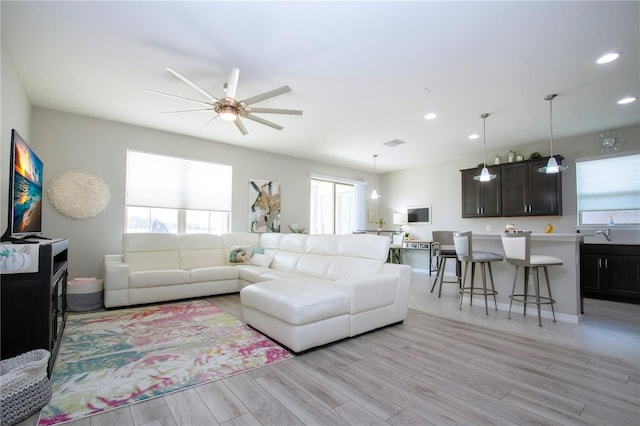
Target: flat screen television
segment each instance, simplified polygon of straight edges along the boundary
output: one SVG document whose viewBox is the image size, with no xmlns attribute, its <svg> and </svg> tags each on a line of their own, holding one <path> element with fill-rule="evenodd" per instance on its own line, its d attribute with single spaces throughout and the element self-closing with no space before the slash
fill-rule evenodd
<svg viewBox="0 0 640 426">
<path fill-rule="evenodd" d="M 43 176 L 43 163 L 36 154 L 20 136 L 14 128 L 11 137 L 8 212 L 8 218 L 7 229 L 1 240 L 8 240 L 39 236 L 42 231 Z"/>
<path fill-rule="evenodd" d="M 413 207 L 407 207 L 407 219 L 408 223 L 418 223 L 431 224 L 431 206 L 415 206 Z"/>
</svg>

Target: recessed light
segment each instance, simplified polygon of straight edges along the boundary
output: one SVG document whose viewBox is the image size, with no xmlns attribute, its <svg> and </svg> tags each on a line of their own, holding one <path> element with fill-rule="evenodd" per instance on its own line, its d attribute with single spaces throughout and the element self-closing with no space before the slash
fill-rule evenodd
<svg viewBox="0 0 640 426">
<path fill-rule="evenodd" d="M 424 118 L 430 120 L 434 119 L 438 116 L 434 113 L 429 113 L 425 115 Z"/>
<path fill-rule="evenodd" d="M 612 52 L 614 53 L 608 53 L 604 55 L 597 59 L 596 63 L 601 64 L 605 64 L 613 61 L 619 58 L 620 54 L 616 52 Z"/>
<path fill-rule="evenodd" d="M 621 104 L 626 104 L 631 103 L 637 100 L 637 98 L 635 97 L 626 97 L 621 99 L 616 103 L 623 105 Z"/>
<path fill-rule="evenodd" d="M 469 139 L 474 140 L 479 138 L 479 134 L 472 134 L 468 136 Z"/>
</svg>

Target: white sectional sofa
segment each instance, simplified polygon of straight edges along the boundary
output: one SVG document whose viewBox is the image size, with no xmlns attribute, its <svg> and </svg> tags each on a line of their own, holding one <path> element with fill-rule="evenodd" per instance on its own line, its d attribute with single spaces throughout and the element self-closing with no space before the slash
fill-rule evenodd
<svg viewBox="0 0 640 426">
<path fill-rule="evenodd" d="M 410 281 L 410 266 L 386 263 L 390 240 L 386 237 L 371 235 L 326 235 L 230 233 L 219 236 L 207 234 L 147 234 L 125 234 L 123 238 L 123 255 L 105 255 L 105 307 L 113 307 L 236 292 L 240 291 L 244 319 L 247 323 L 296 352 L 369 331 L 386 325 L 402 322 L 407 316 Z M 246 257 L 230 255 L 239 250 L 246 252 Z M 230 257 L 240 262 L 230 265 Z"/>
</svg>

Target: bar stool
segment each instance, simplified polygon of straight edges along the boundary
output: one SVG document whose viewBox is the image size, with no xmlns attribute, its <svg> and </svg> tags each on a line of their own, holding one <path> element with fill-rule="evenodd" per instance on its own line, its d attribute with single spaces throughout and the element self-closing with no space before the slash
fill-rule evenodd
<svg viewBox="0 0 640 426">
<path fill-rule="evenodd" d="M 438 298 L 441 298 L 442 283 L 457 283 L 459 288 L 461 287 L 461 264 L 457 257 L 454 244 L 453 235 L 453 231 L 432 231 L 432 239 L 434 242 L 438 242 L 439 246 L 437 255 L 438 259 L 438 266 L 436 275 L 431 290 L 432 294 L 439 280 L 440 284 L 438 288 Z M 455 259 L 456 263 L 456 280 L 444 280 L 444 272 L 446 268 L 446 263 L 447 259 Z"/>
<path fill-rule="evenodd" d="M 503 260 L 503 256 L 495 253 L 482 251 L 473 251 L 472 244 L 472 232 L 455 232 L 453 236 L 456 253 L 459 261 L 464 263 L 464 270 L 460 292 L 460 301 L 459 308 L 462 309 L 462 303 L 464 294 L 470 294 L 470 306 L 472 305 L 473 295 L 483 295 L 485 302 L 485 311 L 488 316 L 488 296 L 492 295 L 494 299 L 495 309 L 498 310 L 496 297 L 497 293 L 495 289 L 491 266 L 491 262 Z M 476 264 L 480 264 L 482 275 L 482 289 L 474 288 L 475 268 Z M 471 282 L 469 287 L 465 285 L 469 262 L 471 265 Z M 487 268 L 489 273 L 491 289 L 487 288 L 486 272 Z"/>
<path fill-rule="evenodd" d="M 513 234 L 502 234 L 502 243 L 505 253 L 506 261 L 516 266 L 508 315 L 509 320 L 512 306 L 514 300 L 524 304 L 524 315 L 526 315 L 526 309 L 527 303 L 536 303 L 539 325 L 542 328 L 541 315 L 541 304 L 549 304 L 552 310 L 553 322 L 556 322 L 554 309 L 553 305 L 555 302 L 552 297 L 547 266 L 558 265 L 563 265 L 563 260 L 552 256 L 531 254 L 530 250 L 531 242 L 531 231 Z M 518 271 L 520 266 L 524 266 L 524 293 L 520 294 L 515 294 Z M 541 267 L 544 271 L 548 293 L 547 297 L 540 295 L 540 286 L 539 271 Z M 530 270 L 535 269 L 535 294 L 529 294 L 528 287 Z M 535 301 L 530 301 L 533 297 Z"/>
</svg>

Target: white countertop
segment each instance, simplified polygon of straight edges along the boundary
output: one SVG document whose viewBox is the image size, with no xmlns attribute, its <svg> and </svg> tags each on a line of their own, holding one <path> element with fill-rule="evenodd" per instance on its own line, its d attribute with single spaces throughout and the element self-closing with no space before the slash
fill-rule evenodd
<svg viewBox="0 0 640 426">
<path fill-rule="evenodd" d="M 532 240 L 538 241 L 561 242 L 580 242 L 584 239 L 584 234 L 576 233 L 532 233 L 531 236 Z M 487 233 L 479 232 L 473 232 L 472 237 L 480 239 L 498 239 L 504 234 L 500 232 Z"/>
</svg>

